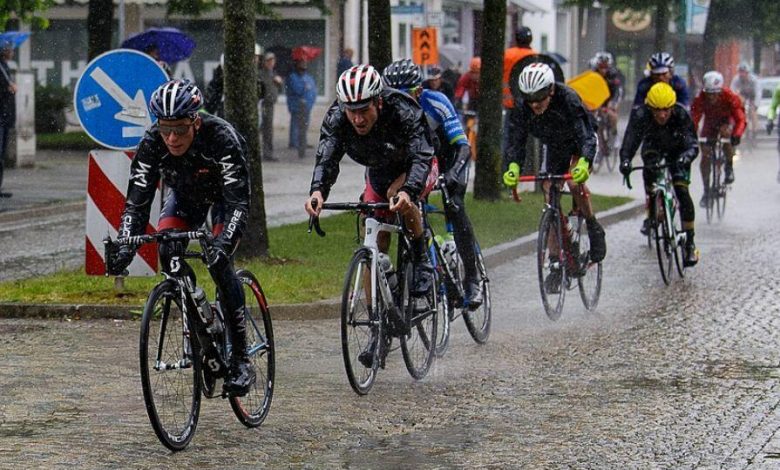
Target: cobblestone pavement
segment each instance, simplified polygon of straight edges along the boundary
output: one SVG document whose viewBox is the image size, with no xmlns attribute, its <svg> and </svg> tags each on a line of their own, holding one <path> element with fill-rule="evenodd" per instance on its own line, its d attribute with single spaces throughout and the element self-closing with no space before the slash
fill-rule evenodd
<svg viewBox="0 0 780 470">
<path fill-rule="evenodd" d="M 559 322 L 550 322 L 541 310 L 533 256 L 522 256 L 493 270 L 494 328 L 487 346 L 478 346 L 469 338 L 462 323 L 456 323 L 450 349 L 424 380 L 415 383 L 407 374 L 396 351 L 368 396 L 358 397 L 349 388 L 342 368 L 337 320 L 277 321 L 277 386 L 270 416 L 260 429 L 246 430 L 234 417 L 226 401 L 205 400 L 196 436 L 184 453 L 167 453 L 153 434 L 144 409 L 137 363 L 138 321 L 66 321 L 0 320 L 0 467 L 151 468 L 473 468 L 682 468 L 767 469 L 780 467 L 780 379 L 778 253 L 780 185 L 775 182 L 776 157 L 769 153 L 739 161 L 725 221 L 708 225 L 699 217 L 696 240 L 702 252 L 701 264 L 667 288 L 662 284 L 655 257 L 638 232 L 640 217 L 607 227 L 609 248 L 601 302 L 597 314 L 586 314 L 574 290 L 567 297 L 565 312 Z"/>
</svg>

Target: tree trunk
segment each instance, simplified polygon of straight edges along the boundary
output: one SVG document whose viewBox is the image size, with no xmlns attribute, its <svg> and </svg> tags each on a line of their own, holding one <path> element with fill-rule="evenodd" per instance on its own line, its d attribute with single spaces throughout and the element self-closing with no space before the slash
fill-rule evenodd
<svg viewBox="0 0 780 470">
<path fill-rule="evenodd" d="M 654 49 L 656 51 L 663 51 L 667 50 L 668 22 L 669 24 L 669 6 L 667 0 L 660 0 L 656 2 Z"/>
<path fill-rule="evenodd" d="M 761 53 L 764 42 L 763 37 L 757 32 L 752 36 L 753 52 L 753 59 L 754 65 L 753 72 L 758 75 L 760 75 L 761 67 Z"/>
<path fill-rule="evenodd" d="M 502 162 L 501 146 L 502 138 L 502 81 L 505 38 L 506 0 L 485 0 L 482 33 L 483 42 L 481 54 L 482 64 L 480 80 L 480 98 L 478 106 L 479 122 L 479 131 L 477 144 L 478 154 L 475 172 L 474 195 L 475 199 L 498 200 L 501 192 L 500 177 Z"/>
<path fill-rule="evenodd" d="M 715 70 L 715 56 L 716 50 L 719 40 L 719 25 L 723 23 L 721 10 L 722 10 L 721 0 L 711 0 L 703 37 L 702 56 L 703 71 Z"/>
<path fill-rule="evenodd" d="M 392 62 L 392 46 L 391 39 L 392 35 L 391 26 L 391 13 L 390 0 L 373 0 L 368 3 L 368 21 L 369 63 L 375 67 L 380 73 L 388 65 Z"/>
<path fill-rule="evenodd" d="M 247 229 L 239 246 L 238 256 L 252 257 L 268 255 L 269 244 L 264 203 L 263 182 L 258 133 L 257 92 L 257 66 L 253 61 L 256 36 L 255 7 L 253 0 L 224 0 L 224 38 L 225 50 L 224 79 L 225 117 L 247 141 L 247 162 L 249 167 L 251 195 Z"/>
<path fill-rule="evenodd" d="M 88 61 L 107 51 L 111 50 L 112 25 L 113 13 L 114 9 L 112 0 L 89 0 L 88 9 L 87 25 L 88 35 Z"/>
</svg>

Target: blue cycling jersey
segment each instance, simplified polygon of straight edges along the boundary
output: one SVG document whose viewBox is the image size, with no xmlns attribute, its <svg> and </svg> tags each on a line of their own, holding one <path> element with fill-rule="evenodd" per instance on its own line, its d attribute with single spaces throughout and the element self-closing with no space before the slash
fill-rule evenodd
<svg viewBox="0 0 780 470">
<path fill-rule="evenodd" d="M 468 142 L 457 114 L 452 104 L 447 97 L 443 93 L 436 91 L 424 89 L 421 94 L 419 99 L 419 103 L 425 114 L 430 128 L 436 133 L 441 145 L 436 148 L 437 154 L 445 156 L 446 151 L 441 151 L 449 146 L 454 147 L 458 145 L 468 145 Z"/>
</svg>

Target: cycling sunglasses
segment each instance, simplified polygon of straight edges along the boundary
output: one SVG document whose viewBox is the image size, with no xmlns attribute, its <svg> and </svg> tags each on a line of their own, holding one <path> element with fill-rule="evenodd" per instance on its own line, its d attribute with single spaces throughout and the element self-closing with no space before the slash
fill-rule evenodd
<svg viewBox="0 0 780 470">
<path fill-rule="evenodd" d="M 525 93 L 521 92 L 520 94 L 524 102 L 529 103 L 529 104 L 539 102 L 545 99 L 550 96 L 551 88 L 548 87 L 541 90 L 531 93 Z"/>
<path fill-rule="evenodd" d="M 653 107 L 648 105 L 648 109 L 649 108 L 651 112 L 659 112 L 668 111 L 672 109 L 672 107 L 660 108 Z"/>
<path fill-rule="evenodd" d="M 400 90 L 408 94 L 413 96 L 421 87 L 419 86 L 413 86 L 415 87 L 407 88 L 401 88 Z"/>
<path fill-rule="evenodd" d="M 182 125 L 174 126 L 169 126 L 160 124 L 158 127 L 160 134 L 164 136 L 168 136 L 172 133 L 177 136 L 183 136 L 187 134 L 190 127 L 194 126 L 194 122 L 190 122 L 192 123 Z"/>
</svg>

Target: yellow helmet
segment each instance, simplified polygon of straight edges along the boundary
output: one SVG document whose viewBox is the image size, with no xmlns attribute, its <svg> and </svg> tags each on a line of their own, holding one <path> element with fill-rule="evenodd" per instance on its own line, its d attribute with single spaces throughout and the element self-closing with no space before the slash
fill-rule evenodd
<svg viewBox="0 0 780 470">
<path fill-rule="evenodd" d="M 664 82 L 657 82 L 649 90 L 646 97 L 645 102 L 648 106 L 658 109 L 664 109 L 672 107 L 676 102 L 676 94 L 673 88 L 668 84 Z"/>
</svg>

